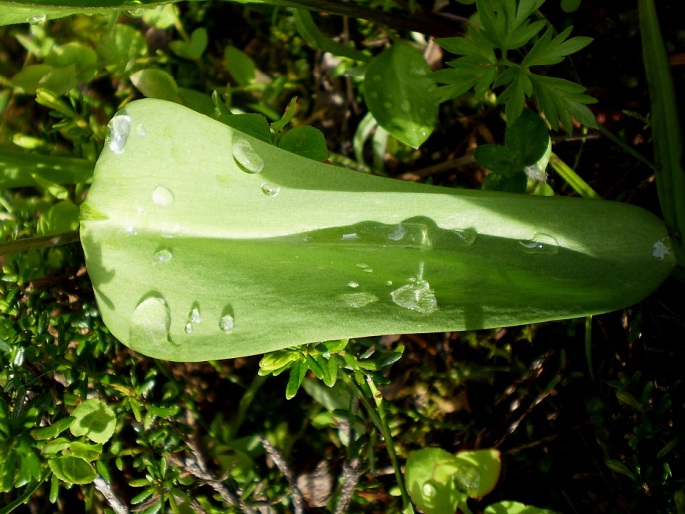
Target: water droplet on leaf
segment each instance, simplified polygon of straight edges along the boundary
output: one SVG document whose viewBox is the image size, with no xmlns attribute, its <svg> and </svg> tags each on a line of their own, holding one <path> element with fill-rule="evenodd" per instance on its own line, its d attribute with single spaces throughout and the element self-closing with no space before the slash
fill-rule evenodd
<svg viewBox="0 0 685 514">
<path fill-rule="evenodd" d="M 146 130 L 143 124 L 142 123 L 138 123 L 136 126 L 136 134 L 137 136 L 142 138 L 146 136 L 147 134 Z"/>
<path fill-rule="evenodd" d="M 347 285 L 348 287 L 353 288 L 358 288 L 360 284 L 359 283 L 354 281 L 350 281 Z"/>
<path fill-rule="evenodd" d="M 37 25 L 41 24 L 47 20 L 47 15 L 43 13 L 43 14 L 36 15 L 32 16 L 28 19 L 28 23 L 32 25 Z"/>
<path fill-rule="evenodd" d="M 426 482 L 422 487 L 422 492 L 424 496 L 430 498 L 434 497 L 437 493 L 437 489 L 436 488 L 432 483 L 428 482 Z"/>
<path fill-rule="evenodd" d="M 249 173 L 258 173 L 262 171 L 265 164 L 263 160 L 254 149 L 249 141 L 242 137 L 238 136 L 235 140 L 232 147 L 232 154 L 235 160 L 243 170 Z"/>
<path fill-rule="evenodd" d="M 373 271 L 373 269 L 367 264 L 363 263 L 359 263 L 355 265 L 357 266 L 356 267 L 362 270 L 363 272 L 368 273 L 372 273 Z"/>
<path fill-rule="evenodd" d="M 265 183 L 261 185 L 261 190 L 264 195 L 270 198 L 276 197 L 280 192 L 280 187 L 272 184 Z"/>
<path fill-rule="evenodd" d="M 172 259 L 173 255 L 169 250 L 165 249 L 161 249 L 153 254 L 153 263 L 164 263 L 168 262 Z"/>
<path fill-rule="evenodd" d="M 118 155 L 123 153 L 124 149 L 130 130 L 131 118 L 126 115 L 117 115 L 111 119 L 107 126 L 107 134 L 106 143 L 112 152 Z"/>
<path fill-rule="evenodd" d="M 166 187 L 160 185 L 155 188 L 152 194 L 153 203 L 159 206 L 163 207 L 167 207 L 171 205 L 174 201 L 175 197 L 172 191 Z"/>
<path fill-rule="evenodd" d="M 533 238 L 529 240 L 519 241 L 519 244 L 526 253 L 545 254 L 555 254 L 558 252 L 559 248 L 557 240 L 552 236 L 542 233 L 536 233 Z"/>
<path fill-rule="evenodd" d="M 460 467 L 454 477 L 468 492 L 476 490 L 479 488 L 481 481 L 481 475 L 475 467 L 465 465 Z"/>
<path fill-rule="evenodd" d="M 424 264 L 422 261 L 419 268 L 418 278 L 410 278 L 409 283 L 391 292 L 391 299 L 397 305 L 406 309 L 419 312 L 425 314 L 430 314 L 438 309 L 437 300 L 434 291 L 426 280 L 423 280 Z"/>
<path fill-rule="evenodd" d="M 228 304 L 223 310 L 221 317 L 219 321 L 219 328 L 225 333 L 231 333 L 234 329 L 234 319 L 232 307 Z"/>
<path fill-rule="evenodd" d="M 169 333 L 171 320 L 169 308 L 165 300 L 157 294 L 151 294 L 141 301 L 134 310 L 131 317 L 131 324 L 129 334 L 129 339 L 131 346 L 135 348 L 139 344 L 146 344 L 151 343 L 159 345 L 166 344 L 173 342 L 170 337 Z"/>
<path fill-rule="evenodd" d="M 366 292 L 357 292 L 353 293 L 349 293 L 340 295 L 339 294 L 338 299 L 342 300 L 348 307 L 357 308 L 361 308 L 378 301 L 378 297 L 372 293 Z"/>
<path fill-rule="evenodd" d="M 455 229 L 451 231 L 457 236 L 457 240 L 460 245 L 467 246 L 471 246 L 475 241 L 477 237 L 477 231 L 471 227 L 466 229 Z"/>
</svg>

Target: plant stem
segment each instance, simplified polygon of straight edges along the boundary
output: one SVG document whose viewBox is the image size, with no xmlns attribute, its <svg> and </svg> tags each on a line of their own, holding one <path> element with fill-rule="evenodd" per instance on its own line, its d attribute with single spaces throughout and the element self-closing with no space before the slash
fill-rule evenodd
<svg viewBox="0 0 685 514">
<path fill-rule="evenodd" d="M 601 196 L 571 168 L 561 159 L 556 154 L 552 153 L 550 157 L 549 163 L 556 172 L 583 198 L 597 199 L 601 199 Z"/>
<path fill-rule="evenodd" d="M 32 250 L 49 248 L 60 245 L 72 243 L 79 241 L 79 231 L 70 231 L 46 236 L 41 236 L 0 243 L 0 255 L 4 255 L 14 253 L 24 252 Z"/>
<path fill-rule="evenodd" d="M 407 491 L 405 486 L 404 479 L 394 446 L 392 435 L 388 424 L 384 407 L 384 400 L 381 392 L 377 388 L 371 377 L 367 375 L 366 380 L 371 391 L 378 410 L 382 434 L 385 440 L 386 448 L 396 475 L 398 487 L 399 487 L 406 513 L 414 513 L 413 508 Z"/>
</svg>

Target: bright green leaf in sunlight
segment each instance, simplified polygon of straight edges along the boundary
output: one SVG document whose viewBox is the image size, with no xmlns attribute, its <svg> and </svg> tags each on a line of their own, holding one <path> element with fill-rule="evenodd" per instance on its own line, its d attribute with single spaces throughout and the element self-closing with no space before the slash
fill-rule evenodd
<svg viewBox="0 0 685 514">
<path fill-rule="evenodd" d="M 467 496 L 465 492 L 459 489 L 457 482 L 451 477 L 460 470 L 454 455 L 439 448 L 426 448 L 411 453 L 406 463 L 406 487 L 413 502 L 427 514 L 452 514 L 457 511 L 458 505 L 466 501 Z"/>
<path fill-rule="evenodd" d="M 580 316 L 622 308 L 648 295 L 668 276 L 674 263 L 664 223 L 650 213 L 630 205 L 562 197 L 532 197 L 491 192 L 448 189 L 366 175 L 297 156 L 181 106 L 149 99 L 130 103 L 110 121 L 107 142 L 97 164 L 91 189 L 81 213 L 81 237 L 88 269 L 103 318 L 111 332 L 125 344 L 147 355 L 170 360 L 197 361 L 263 353 L 299 344 L 381 334 L 463 330 L 512 325 Z"/>
<path fill-rule="evenodd" d="M 105 403 L 98 399 L 88 399 L 75 408 L 71 414 L 74 420 L 70 427 L 71 433 L 76 437 L 85 436 L 95 443 L 104 444 L 113 436 L 115 425 L 115 415 L 111 408 Z"/>
<path fill-rule="evenodd" d="M 316 128 L 309 126 L 299 126 L 293 128 L 286 132 L 279 142 L 280 148 L 313 160 L 322 161 L 328 159 L 328 151 L 325 139 L 322 133 Z"/>
<path fill-rule="evenodd" d="M 495 504 L 491 504 L 484 510 L 484 514 L 555 514 L 553 511 L 535 507 L 521 503 L 512 501 L 503 501 Z"/>
<path fill-rule="evenodd" d="M 364 79 L 364 98 L 369 110 L 381 126 L 399 140 L 413 147 L 419 147 L 431 134 L 437 121 L 438 105 L 431 94 L 436 88 L 434 81 L 428 77 L 430 68 L 420 52 L 409 44 L 402 42 L 397 42 L 369 62 Z"/>
<path fill-rule="evenodd" d="M 253 82 L 256 77 L 256 66 L 253 60 L 243 51 L 233 46 L 227 46 L 224 51 L 225 65 L 226 69 L 239 86 L 245 86 Z"/>
<path fill-rule="evenodd" d="M 87 462 L 79 457 L 71 456 L 54 457 L 48 461 L 49 466 L 55 476 L 66 483 L 81 484 L 87 484 L 92 482 L 97 476 L 95 469 Z"/>
<path fill-rule="evenodd" d="M 131 80 L 135 87 L 143 93 L 146 97 L 171 101 L 179 101 L 178 87 L 174 78 L 168 73 L 162 70 L 153 68 L 138 71 L 131 75 Z"/>
<path fill-rule="evenodd" d="M 180 57 L 191 60 L 196 60 L 200 58 L 206 49 L 208 42 L 208 37 L 207 30 L 202 27 L 193 31 L 188 42 L 181 40 L 172 41 L 169 45 L 170 49 L 177 55 Z"/>
</svg>

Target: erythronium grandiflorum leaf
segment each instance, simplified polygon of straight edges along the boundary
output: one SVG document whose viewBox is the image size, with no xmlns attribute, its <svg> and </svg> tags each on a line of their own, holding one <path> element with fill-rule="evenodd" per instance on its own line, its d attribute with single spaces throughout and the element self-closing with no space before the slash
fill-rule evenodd
<svg viewBox="0 0 685 514">
<path fill-rule="evenodd" d="M 174 103 L 148 99 L 129 104 L 111 120 L 109 138 L 96 166 L 92 187 L 81 212 L 81 234 L 88 269 L 103 318 L 113 335 L 135 350 L 152 357 L 180 361 L 197 361 L 257 354 L 305 343 L 382 334 L 477 329 L 588 315 L 629 306 L 654 290 L 670 273 L 673 263 L 668 235 L 662 222 L 650 213 L 627 204 L 557 197 L 533 197 L 492 192 L 456 190 L 387 179 L 350 171 L 297 156 Z"/>
<path fill-rule="evenodd" d="M 106 14 L 118 11 L 135 11 L 142 8 L 156 7 L 165 3 L 171 3 L 179 0 L 64 0 L 63 0 L 0 0 L 0 26 L 21 23 L 39 24 L 47 20 L 77 14 Z"/>
</svg>

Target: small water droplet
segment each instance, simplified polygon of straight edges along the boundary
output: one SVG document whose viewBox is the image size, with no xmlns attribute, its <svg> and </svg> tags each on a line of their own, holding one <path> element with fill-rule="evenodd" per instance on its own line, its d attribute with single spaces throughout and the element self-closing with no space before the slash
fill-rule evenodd
<svg viewBox="0 0 685 514">
<path fill-rule="evenodd" d="M 151 343 L 159 345 L 166 344 L 172 342 L 169 331 L 171 321 L 169 308 L 165 300 L 159 294 L 152 293 L 138 303 L 131 316 L 131 323 L 129 333 L 129 342 L 134 348 L 140 344 L 147 344 Z"/>
<path fill-rule="evenodd" d="M 187 322 L 184 329 L 185 333 L 191 335 L 193 332 L 193 325 L 191 322 Z"/>
<path fill-rule="evenodd" d="M 263 160 L 254 149 L 248 140 L 238 135 L 235 140 L 232 147 L 232 155 L 239 166 L 245 171 L 249 173 L 258 173 L 262 171 L 265 164 Z"/>
<path fill-rule="evenodd" d="M 28 18 L 28 23 L 32 25 L 38 25 L 44 23 L 47 19 L 47 14 L 42 13 L 44 14 L 35 15 Z"/>
<path fill-rule="evenodd" d="M 373 270 L 368 264 L 364 263 L 359 263 L 355 265 L 357 266 L 356 267 L 362 270 L 363 272 L 367 273 L 371 273 L 374 271 Z"/>
<path fill-rule="evenodd" d="M 533 238 L 529 240 L 519 241 L 520 246 L 524 252 L 534 254 L 555 254 L 558 252 L 559 248 L 557 240 L 552 236 L 542 233 L 536 233 Z"/>
<path fill-rule="evenodd" d="M 173 203 L 175 198 L 173 192 L 165 186 L 160 185 L 155 188 L 152 194 L 152 199 L 153 203 L 159 206 L 164 207 L 168 207 Z"/>
<path fill-rule="evenodd" d="M 664 240 L 660 240 L 655 242 L 652 248 L 652 256 L 657 259 L 663 261 L 667 256 L 671 254 L 671 250 Z"/>
<path fill-rule="evenodd" d="M 138 123 L 137 125 L 136 123 L 136 134 L 137 136 L 142 138 L 146 136 L 147 134 L 146 130 L 143 124 L 142 123 Z"/>
<path fill-rule="evenodd" d="M 423 495 L 429 498 L 433 497 L 437 494 L 437 490 L 435 486 L 430 482 L 426 482 L 422 487 L 422 491 Z"/>
<path fill-rule="evenodd" d="M 219 321 L 219 328 L 225 333 L 231 333 L 234 329 L 234 321 L 233 310 L 230 305 L 226 305 L 222 313 L 221 317 Z"/>
<path fill-rule="evenodd" d="M 117 115 L 111 119 L 107 126 L 107 134 L 106 143 L 112 152 L 118 155 L 123 153 L 130 130 L 131 118 L 126 115 Z"/>
<path fill-rule="evenodd" d="M 411 111 L 412 106 L 410 101 L 405 99 L 401 103 L 400 108 L 403 112 L 408 113 Z"/>
<path fill-rule="evenodd" d="M 394 283 L 390 280 L 388 280 L 387 282 L 386 280 L 386 285 L 388 286 L 392 286 L 393 284 Z"/>
<path fill-rule="evenodd" d="M 187 321 L 184 329 L 187 334 L 193 334 L 194 326 L 202 321 L 199 304 L 195 301 L 192 305 L 188 315 Z"/>
<path fill-rule="evenodd" d="M 265 183 L 261 185 L 261 190 L 264 195 L 270 198 L 276 197 L 280 192 L 280 187 L 272 184 Z"/>
<path fill-rule="evenodd" d="M 173 256 L 170 250 L 162 249 L 155 252 L 152 259 L 154 264 L 170 262 Z"/>
<path fill-rule="evenodd" d="M 358 288 L 360 284 L 359 283 L 354 281 L 350 281 L 347 285 L 348 287 L 353 288 Z"/>
<path fill-rule="evenodd" d="M 477 238 L 477 231 L 472 228 L 467 228 L 465 229 L 455 229 L 451 232 L 457 236 L 457 240 L 459 244 L 465 246 L 472 246 Z"/>
<path fill-rule="evenodd" d="M 406 234 L 407 231 L 403 224 L 398 224 L 394 230 L 390 233 L 389 233 L 387 237 L 391 240 L 394 241 L 399 241 L 403 239 Z"/>
<path fill-rule="evenodd" d="M 360 238 L 359 234 L 355 232 L 353 233 L 347 233 L 342 235 L 341 238 L 341 239 L 346 241 L 355 240 L 359 240 Z"/>
<path fill-rule="evenodd" d="M 340 295 L 339 294 L 338 299 L 343 301 L 348 307 L 355 308 L 361 308 L 378 301 L 378 297 L 372 293 L 366 292 L 357 292 L 353 293 L 349 293 Z"/>
</svg>

